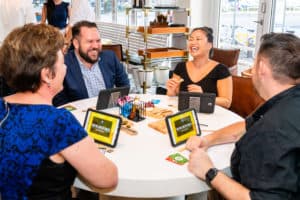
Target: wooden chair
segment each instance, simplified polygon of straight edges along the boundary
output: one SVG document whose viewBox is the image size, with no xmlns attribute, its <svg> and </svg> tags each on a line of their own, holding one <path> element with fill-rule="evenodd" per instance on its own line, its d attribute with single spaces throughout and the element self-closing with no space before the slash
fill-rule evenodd
<svg viewBox="0 0 300 200">
<path fill-rule="evenodd" d="M 232 75 L 237 75 L 237 66 L 240 50 L 241 49 L 227 49 L 213 48 L 213 54 L 211 59 L 221 63 L 227 66 Z"/>
<path fill-rule="evenodd" d="M 251 78 L 247 77 L 236 76 L 232 76 L 233 80 L 233 90 L 232 103 L 230 109 L 232 111 L 236 113 L 245 118 L 246 117 L 250 114 L 257 109 L 257 107 L 261 105 L 264 101 L 258 94 L 255 89 L 252 82 Z"/>
<path fill-rule="evenodd" d="M 253 67 L 249 68 L 241 72 L 241 76 L 246 77 L 247 77 L 251 78 L 252 76 L 252 68 Z"/>
<path fill-rule="evenodd" d="M 122 49 L 122 45 L 120 44 L 104 44 L 106 45 L 102 45 L 102 50 L 109 50 L 114 51 L 119 60 L 122 62 L 124 61 L 123 53 Z"/>
</svg>

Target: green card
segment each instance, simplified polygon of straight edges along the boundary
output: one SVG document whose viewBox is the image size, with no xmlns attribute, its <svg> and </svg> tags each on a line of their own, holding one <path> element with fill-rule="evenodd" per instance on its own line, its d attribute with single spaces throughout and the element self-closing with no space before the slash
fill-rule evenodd
<svg viewBox="0 0 300 200">
<path fill-rule="evenodd" d="M 176 154 L 172 154 L 170 155 L 165 159 L 176 164 L 183 165 L 187 162 L 188 162 L 188 159 L 179 153 L 174 153 Z"/>
</svg>

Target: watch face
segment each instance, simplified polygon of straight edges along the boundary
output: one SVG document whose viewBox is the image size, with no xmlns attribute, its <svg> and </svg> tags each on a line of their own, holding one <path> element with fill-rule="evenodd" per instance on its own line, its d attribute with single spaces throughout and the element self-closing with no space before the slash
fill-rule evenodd
<svg viewBox="0 0 300 200">
<path fill-rule="evenodd" d="M 210 168 L 206 174 L 206 182 L 209 183 L 214 179 L 218 172 L 218 169 L 214 168 L 211 168 L 211 170 Z"/>
</svg>

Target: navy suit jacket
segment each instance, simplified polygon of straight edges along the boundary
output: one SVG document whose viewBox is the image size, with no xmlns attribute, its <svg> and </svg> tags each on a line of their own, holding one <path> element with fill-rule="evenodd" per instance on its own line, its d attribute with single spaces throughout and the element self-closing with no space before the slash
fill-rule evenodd
<svg viewBox="0 0 300 200">
<path fill-rule="evenodd" d="M 64 89 L 54 97 L 53 102 L 53 106 L 59 106 L 65 104 L 69 102 L 78 100 L 88 98 L 88 94 L 78 61 L 75 54 L 74 50 L 68 52 L 65 56 L 65 63 L 67 67 L 67 72 L 64 81 Z M 123 65 L 116 56 L 114 52 L 109 50 L 104 50 L 100 53 L 99 66 L 104 78 L 105 85 L 107 89 L 115 87 L 130 86 L 128 77 Z"/>
</svg>

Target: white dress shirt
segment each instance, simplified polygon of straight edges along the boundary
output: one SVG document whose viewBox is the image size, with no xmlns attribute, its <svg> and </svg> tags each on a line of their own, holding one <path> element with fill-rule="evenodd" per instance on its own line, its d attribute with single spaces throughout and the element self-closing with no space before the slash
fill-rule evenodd
<svg viewBox="0 0 300 200">
<path fill-rule="evenodd" d="M 88 0 L 72 0 L 71 8 L 71 12 L 70 21 L 71 25 L 73 25 L 77 22 L 84 20 L 90 21 L 93 22 L 95 21 L 95 12 L 90 3 Z"/>
<path fill-rule="evenodd" d="M 3 43 L 2 42 L 8 34 L 10 32 L 15 28 L 21 26 L 22 26 L 27 23 L 32 23 L 36 22 L 36 19 L 32 2 L 32 0 L 0 0 L 0 43 Z"/>
<path fill-rule="evenodd" d="M 83 79 L 85 83 L 86 88 L 88 93 L 88 97 L 93 97 L 98 96 L 100 90 L 106 89 L 106 88 L 102 72 L 101 71 L 99 66 L 99 62 L 97 62 L 90 68 L 86 67 L 80 60 L 76 54 L 76 56 L 77 60 L 79 64 L 81 72 L 82 72 Z"/>
</svg>

